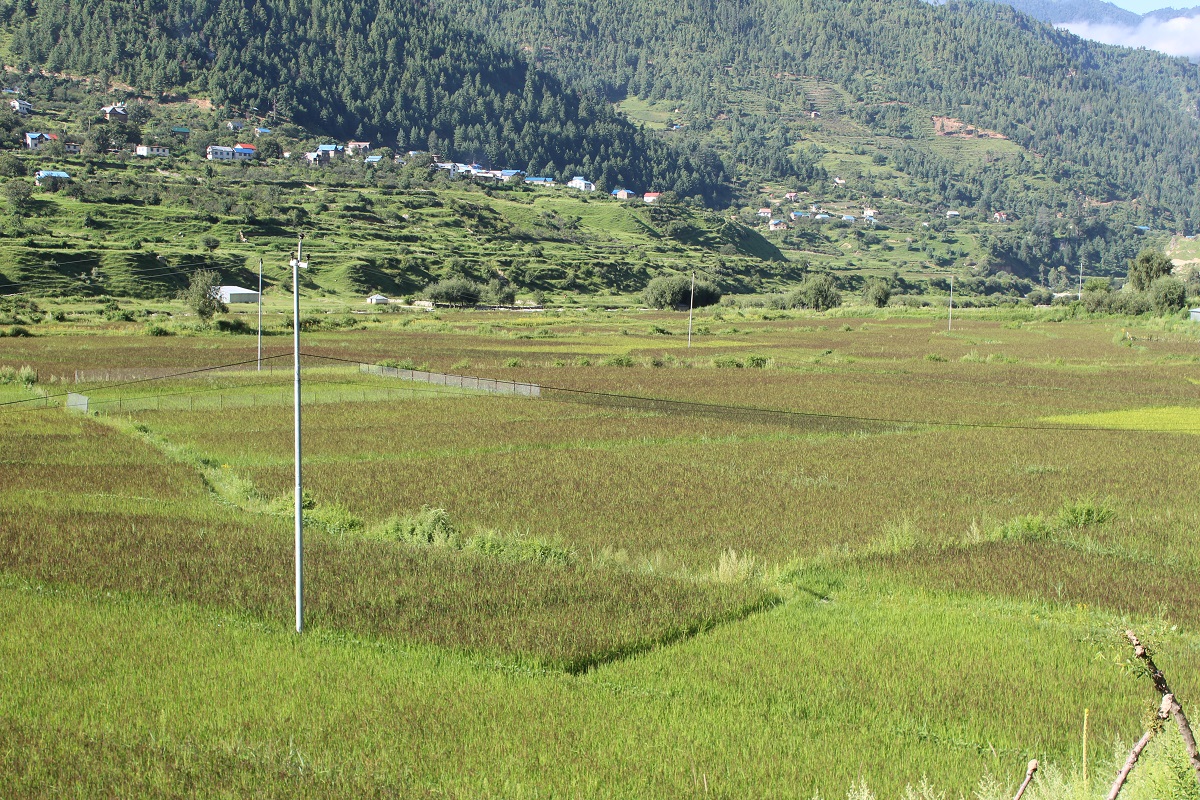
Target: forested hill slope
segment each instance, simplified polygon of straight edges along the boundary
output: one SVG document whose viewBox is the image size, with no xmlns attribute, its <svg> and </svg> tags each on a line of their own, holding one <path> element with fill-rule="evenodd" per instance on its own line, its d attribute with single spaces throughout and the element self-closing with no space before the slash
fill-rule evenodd
<svg viewBox="0 0 1200 800">
<path fill-rule="evenodd" d="M 711 154 L 681 152 L 621 119 L 599 98 L 571 93 L 555 78 L 531 67 L 514 47 L 488 41 L 465 26 L 404 0 L 0 0 L 0 20 L 12 34 L 10 46 L 17 67 L 117 78 L 151 95 L 180 88 L 209 96 L 219 106 L 274 108 L 310 129 L 345 138 L 365 138 L 410 149 L 432 150 L 463 161 L 473 160 L 563 178 L 582 173 L 607 186 L 665 190 L 716 200 L 723 181 L 721 161 Z"/>
<path fill-rule="evenodd" d="M 802 171 L 803 165 L 778 153 L 796 138 L 783 121 L 772 118 L 770 103 L 819 105 L 806 75 L 833 81 L 848 93 L 849 105 L 835 110 L 853 114 L 878 133 L 916 139 L 930 135 L 929 115 L 945 115 L 1002 133 L 1044 160 L 1044 169 L 1071 191 L 1101 200 L 1138 198 L 1164 214 L 1200 219 L 1200 200 L 1197 196 L 1200 80 L 1196 67 L 1181 59 L 1097 44 L 1054 29 L 1008 7 L 979 1 L 933 5 L 917 0 L 727 0 L 546 0 L 534 4 L 519 0 L 436 0 L 438 9 L 501 40 L 529 47 L 539 61 L 578 87 L 590 87 L 615 101 L 632 96 L 681 102 L 692 112 L 691 132 L 728 116 L 738 159 L 780 176 Z M 745 103 L 747 90 L 767 100 L 766 113 Z"/>
</svg>

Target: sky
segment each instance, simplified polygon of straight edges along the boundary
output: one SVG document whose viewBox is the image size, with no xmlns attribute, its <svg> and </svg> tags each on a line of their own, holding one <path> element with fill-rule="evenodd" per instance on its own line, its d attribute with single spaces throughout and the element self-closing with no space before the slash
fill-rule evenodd
<svg viewBox="0 0 1200 800">
<path fill-rule="evenodd" d="M 1161 0 L 1107 0 L 1115 5 L 1138 14 L 1143 14 L 1166 7 L 1171 6 L 1170 2 L 1164 2 Z"/>
<path fill-rule="evenodd" d="M 1184 56 L 1194 61 L 1200 61 L 1200 15 L 1194 16 L 1180 16 L 1168 19 L 1147 19 L 1134 26 L 1118 24 L 1100 24 L 1084 22 L 1072 22 L 1059 25 L 1082 37 L 1109 44 L 1133 47 L 1143 47 L 1175 56 Z M 1140 14 L 1166 7 L 1162 0 L 1113 0 L 1115 5 Z M 1184 2 L 1179 5 L 1190 6 L 1193 2 Z"/>
</svg>

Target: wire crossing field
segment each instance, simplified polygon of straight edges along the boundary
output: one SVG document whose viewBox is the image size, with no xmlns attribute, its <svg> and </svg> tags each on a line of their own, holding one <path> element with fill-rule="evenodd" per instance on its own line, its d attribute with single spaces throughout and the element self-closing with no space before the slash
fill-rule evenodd
<svg viewBox="0 0 1200 800">
<path fill-rule="evenodd" d="M 1030 757 L 1048 764 L 1037 792 L 1099 795 L 1156 701 L 1151 686 L 1128 668 L 1118 632 L 1131 625 L 1151 640 L 1184 703 L 1200 703 L 1194 446 L 1200 342 L 1185 330 L 1145 332 L 1143 350 L 1117 345 L 1105 322 L 968 318 L 947 338 L 943 320 L 748 316 L 720 347 L 688 349 L 676 336 L 646 331 L 679 322 L 668 315 L 589 314 L 510 325 L 507 317 L 465 313 L 307 338 L 305 435 L 310 634 L 291 635 L 291 373 L 281 369 L 118 384 L 73 384 L 74 369 L 189 369 L 247 359 L 239 338 L 75 334 L 0 341 L 0 366 L 30 364 L 44 380 L 0 386 L 0 561 L 0 795 L 523 796 L 843 796 L 855 785 L 891 798 L 926 779 L 939 791 L 1010 797 Z M 542 385 L 541 399 L 402 385 L 338 362 L 399 362 Z M 1131 779 L 1129 797 L 1191 797 L 1178 736 L 1161 735 Z M 40 396 L 85 392 L 99 416 L 68 414 Z M 1090 711 L 1089 786 L 1079 772 L 1082 709 Z"/>
</svg>

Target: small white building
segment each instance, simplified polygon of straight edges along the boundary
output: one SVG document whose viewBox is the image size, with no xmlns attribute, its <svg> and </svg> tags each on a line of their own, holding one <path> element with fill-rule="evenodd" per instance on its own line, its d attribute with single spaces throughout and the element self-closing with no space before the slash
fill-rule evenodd
<svg viewBox="0 0 1200 800">
<path fill-rule="evenodd" d="M 218 296 L 222 302 L 227 304 L 240 303 L 256 303 L 260 300 L 258 291 L 231 285 L 226 285 L 218 287 Z"/>
<path fill-rule="evenodd" d="M 567 184 L 568 187 L 587 192 L 595 191 L 596 188 L 594 184 L 581 176 L 575 176 Z"/>
<path fill-rule="evenodd" d="M 1189 315 L 1190 321 L 1195 322 L 1200 322 L 1200 308 L 1195 308 L 1190 310 Z"/>
<path fill-rule="evenodd" d="M 21 99 L 12 99 L 9 104 L 12 110 L 19 115 L 27 115 L 32 113 L 33 109 L 32 104 L 25 100 Z"/>
<path fill-rule="evenodd" d="M 388 304 L 390 299 L 381 294 L 376 293 L 367 298 L 367 304 Z"/>
<path fill-rule="evenodd" d="M 243 130 L 245 127 L 245 122 L 238 120 L 230 120 L 226 122 L 226 128 L 231 131 L 237 132 Z"/>
<path fill-rule="evenodd" d="M 170 152 L 168 147 L 157 145 L 138 145 L 135 150 L 136 155 L 140 157 L 168 157 Z"/>
<path fill-rule="evenodd" d="M 232 161 L 234 157 L 234 148 L 217 145 L 211 145 L 206 148 L 206 159 L 211 160 Z"/>
</svg>

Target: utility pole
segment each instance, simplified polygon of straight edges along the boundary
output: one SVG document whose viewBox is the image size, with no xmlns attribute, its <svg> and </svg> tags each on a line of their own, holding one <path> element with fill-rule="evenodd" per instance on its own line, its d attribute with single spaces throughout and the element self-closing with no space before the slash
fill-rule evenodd
<svg viewBox="0 0 1200 800">
<path fill-rule="evenodd" d="M 953 307 L 953 275 L 951 273 L 950 278 L 949 314 L 948 319 L 948 331 L 952 331 Z"/>
<path fill-rule="evenodd" d="M 1085 259 L 1081 254 L 1081 260 L 1079 278 L 1078 291 L 1077 300 L 1081 301 L 1082 297 L 1082 287 Z"/>
<path fill-rule="evenodd" d="M 687 346 L 690 350 L 692 338 L 692 328 L 694 304 L 695 282 L 695 272 L 693 269 L 691 276 L 691 288 L 689 304 L 688 342 Z"/>
<path fill-rule="evenodd" d="M 262 278 L 263 260 L 260 256 L 259 262 L 258 285 L 258 323 L 257 346 L 257 370 L 261 373 L 262 355 Z"/>
<path fill-rule="evenodd" d="M 295 537 L 295 627 L 297 634 L 303 631 L 303 522 L 302 518 L 301 435 L 301 385 L 299 336 L 300 330 L 300 316 L 298 270 L 307 267 L 307 263 L 302 261 L 302 247 L 303 233 L 298 235 L 296 258 L 291 260 L 294 296 L 293 300 L 294 366 L 294 449 L 295 471 L 294 523 Z"/>
</svg>

